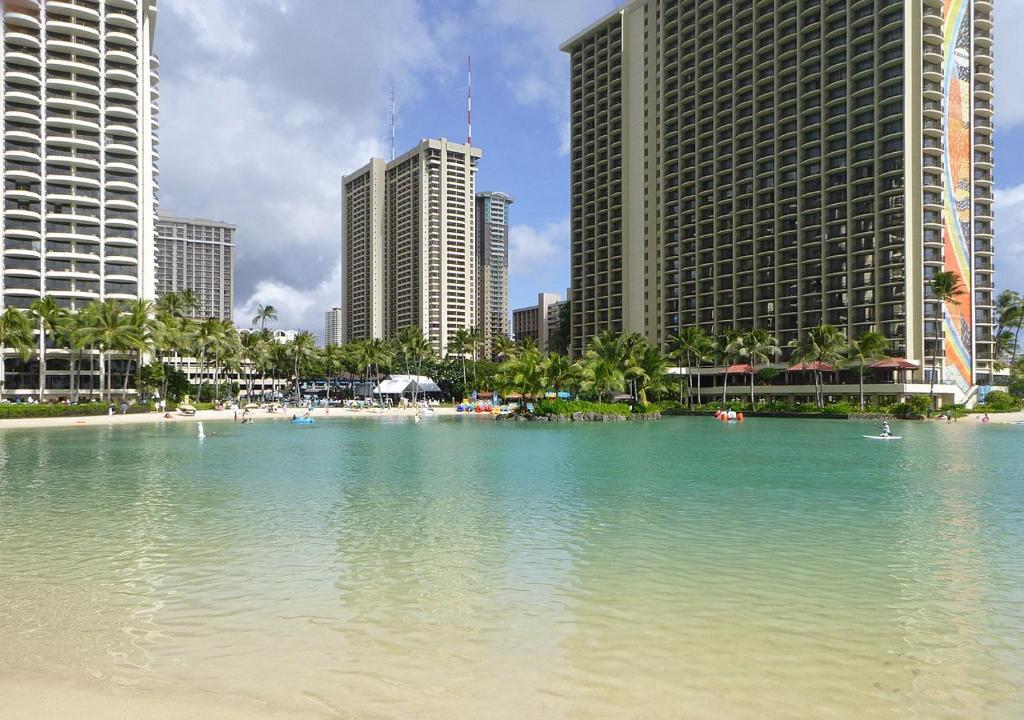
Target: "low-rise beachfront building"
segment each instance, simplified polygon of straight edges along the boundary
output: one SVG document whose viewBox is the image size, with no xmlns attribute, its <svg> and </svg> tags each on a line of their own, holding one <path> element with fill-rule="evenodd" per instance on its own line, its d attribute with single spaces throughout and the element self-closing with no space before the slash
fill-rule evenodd
<svg viewBox="0 0 1024 720">
<path fill-rule="evenodd" d="M 222 388 L 234 384 L 238 385 L 240 398 L 257 400 L 270 398 L 280 394 L 287 394 L 295 387 L 292 379 L 285 377 L 275 377 L 263 373 L 248 361 L 242 361 L 237 370 L 221 370 L 218 374 L 218 380 Z M 165 364 L 184 374 L 190 384 L 196 387 L 203 386 L 211 389 L 214 384 L 214 367 L 208 359 L 205 365 L 196 357 L 180 357 L 175 355 L 163 359 Z M 248 391 L 251 386 L 251 398 Z"/>
<path fill-rule="evenodd" d="M 513 337 L 517 342 L 528 337 L 536 341 L 539 350 L 546 352 L 550 351 L 549 340 L 557 331 L 560 318 L 561 309 L 567 302 L 557 293 L 542 292 L 538 294 L 538 304 L 514 309 L 512 313 Z"/>
</svg>

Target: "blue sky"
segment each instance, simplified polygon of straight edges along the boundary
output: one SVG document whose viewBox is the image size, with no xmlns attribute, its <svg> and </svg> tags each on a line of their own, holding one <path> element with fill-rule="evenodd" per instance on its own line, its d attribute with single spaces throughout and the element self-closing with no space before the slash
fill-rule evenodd
<svg viewBox="0 0 1024 720">
<path fill-rule="evenodd" d="M 339 303 L 340 176 L 389 151 L 389 92 L 393 83 L 398 97 L 398 152 L 428 136 L 465 141 L 465 56 L 473 55 L 474 143 L 484 150 L 477 187 L 512 194 L 511 299 L 513 306 L 530 304 L 540 290 L 564 293 L 568 280 L 567 58 L 557 50 L 560 42 L 619 4 L 608 0 L 241 0 L 161 0 L 156 45 L 161 58 L 161 205 L 180 214 L 210 217 L 238 224 L 235 319 L 244 324 L 258 302 L 275 304 L 281 315 L 279 325 L 322 331 L 324 309 Z M 1024 65 L 1024 45 L 1001 41 L 1024 31 L 1024 1 L 996 6 L 997 283 L 1024 290 L 1024 75 L 1010 70 Z"/>
</svg>

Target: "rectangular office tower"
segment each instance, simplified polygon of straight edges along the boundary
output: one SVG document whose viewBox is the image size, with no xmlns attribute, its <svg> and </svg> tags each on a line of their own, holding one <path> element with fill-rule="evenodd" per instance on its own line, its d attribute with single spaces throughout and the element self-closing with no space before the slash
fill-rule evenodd
<svg viewBox="0 0 1024 720">
<path fill-rule="evenodd" d="M 482 333 L 485 356 L 493 356 L 493 340 L 499 336 L 509 336 L 509 277 L 508 273 L 509 231 L 509 209 L 514 200 L 506 194 L 499 192 L 482 192 L 477 194 L 476 203 L 477 292 L 478 326 Z"/>
<path fill-rule="evenodd" d="M 2 54 L 3 88 L 0 103 L 4 140 L 2 160 L 4 220 L 0 244 L 0 307 L 29 308 L 34 300 L 49 296 L 60 306 L 76 313 L 93 300 L 155 298 L 154 231 L 156 204 L 157 59 L 152 55 L 156 18 L 156 0 L 76 0 L 72 2 L 14 1 L 3 2 Z M 68 395 L 68 356 L 58 349 L 47 353 L 47 367 L 40 372 L 38 358 L 24 362 L 7 352 L 7 394 L 35 394 L 43 373 L 47 395 Z"/>
<path fill-rule="evenodd" d="M 325 312 L 325 319 L 324 342 L 325 347 L 342 345 L 344 343 L 343 330 L 343 310 L 339 307 L 333 307 Z"/>
<path fill-rule="evenodd" d="M 992 2 L 977 0 L 634 0 L 573 37 L 561 48 L 571 56 L 572 340 L 576 354 L 596 332 L 609 328 L 640 332 L 657 343 L 693 324 L 712 332 L 757 327 L 773 330 L 783 345 L 819 323 L 831 323 L 853 338 L 873 329 L 891 338 L 891 351 L 919 363 L 918 381 L 939 355 L 939 382 L 955 385 L 964 398 L 990 377 L 993 353 L 992 102 Z M 966 289 L 958 303 L 941 306 L 931 295 L 930 280 L 937 271 L 956 272 Z"/>
<path fill-rule="evenodd" d="M 233 319 L 233 281 L 235 226 L 219 221 L 178 217 L 163 211 L 157 219 L 156 250 L 156 296 L 191 290 L 199 303 L 190 313 L 197 318 Z"/>
<path fill-rule="evenodd" d="M 460 328 L 477 328 L 475 220 L 475 180 L 481 149 L 440 139 L 427 139 L 390 162 L 377 158 L 342 180 L 342 284 L 345 342 L 367 338 L 393 338 L 403 327 L 419 326 L 437 353 L 444 356 L 451 333 Z"/>
</svg>

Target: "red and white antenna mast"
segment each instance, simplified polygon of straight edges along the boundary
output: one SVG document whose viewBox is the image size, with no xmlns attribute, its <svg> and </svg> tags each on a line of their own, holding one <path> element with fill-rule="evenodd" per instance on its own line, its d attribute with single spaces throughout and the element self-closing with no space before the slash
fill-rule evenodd
<svg viewBox="0 0 1024 720">
<path fill-rule="evenodd" d="M 471 81 L 471 56 L 467 56 L 467 145 L 471 147 L 472 145 L 472 104 Z"/>
<path fill-rule="evenodd" d="M 391 111 L 390 115 L 391 137 L 391 160 L 395 160 L 396 148 L 396 114 L 395 93 L 394 84 L 391 87 Z"/>
</svg>

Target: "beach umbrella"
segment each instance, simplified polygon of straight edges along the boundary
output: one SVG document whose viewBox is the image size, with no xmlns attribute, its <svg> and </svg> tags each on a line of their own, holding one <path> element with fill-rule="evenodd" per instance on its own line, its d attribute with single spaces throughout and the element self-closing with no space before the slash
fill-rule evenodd
<svg viewBox="0 0 1024 720">
<path fill-rule="evenodd" d="M 786 370 L 789 372 L 816 371 L 827 372 L 832 372 L 836 369 L 831 364 L 820 361 L 813 361 L 806 363 L 799 363 L 791 366 Z"/>
<path fill-rule="evenodd" d="M 869 367 L 875 369 L 904 370 L 914 370 L 919 369 L 920 365 L 904 358 L 887 358 L 871 363 Z"/>
<path fill-rule="evenodd" d="M 754 368 L 748 364 L 733 364 L 724 370 L 725 374 L 750 374 L 754 372 Z"/>
</svg>

